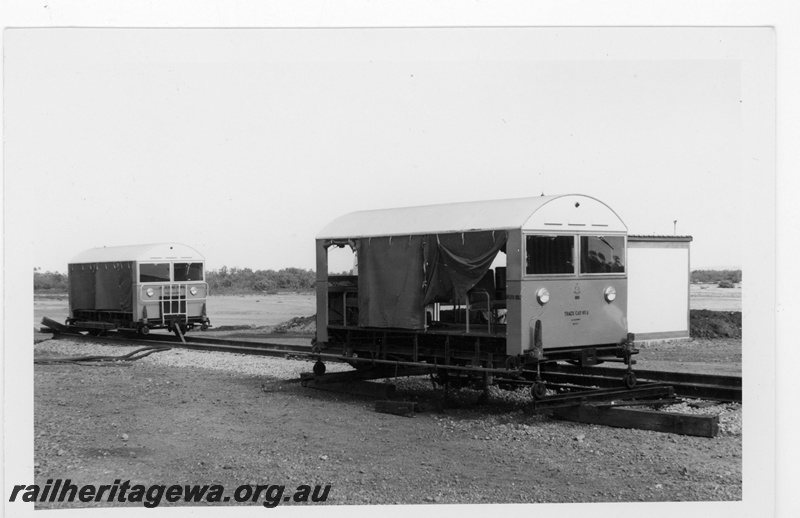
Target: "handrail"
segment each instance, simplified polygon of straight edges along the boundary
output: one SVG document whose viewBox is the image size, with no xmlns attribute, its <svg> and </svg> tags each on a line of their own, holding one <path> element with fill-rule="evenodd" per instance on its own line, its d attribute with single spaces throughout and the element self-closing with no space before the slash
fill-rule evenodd
<svg viewBox="0 0 800 518">
<path fill-rule="evenodd" d="M 492 327 L 491 325 L 492 321 L 491 312 L 491 296 L 489 292 L 485 290 L 481 289 L 470 293 L 477 294 L 483 293 L 486 296 L 487 304 L 486 308 L 489 313 L 489 318 L 487 318 L 488 326 L 488 332 L 490 335 L 492 331 Z M 466 331 L 469 332 L 469 317 L 470 305 L 469 294 L 467 297 L 467 326 Z"/>
<path fill-rule="evenodd" d="M 344 290 L 342 297 L 342 313 L 343 325 L 348 326 L 347 317 L 347 294 L 356 294 L 359 292 L 356 290 Z"/>
</svg>

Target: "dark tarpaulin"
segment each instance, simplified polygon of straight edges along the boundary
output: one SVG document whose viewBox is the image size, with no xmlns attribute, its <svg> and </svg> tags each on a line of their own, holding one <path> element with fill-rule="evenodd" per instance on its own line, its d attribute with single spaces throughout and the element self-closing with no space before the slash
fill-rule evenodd
<svg viewBox="0 0 800 518">
<path fill-rule="evenodd" d="M 132 312 L 133 262 L 110 263 L 74 264 L 69 266 L 70 296 L 70 303 L 73 310 L 102 310 L 122 312 Z"/>
<path fill-rule="evenodd" d="M 115 311 L 119 310 L 120 295 L 119 290 L 118 273 L 114 263 L 98 263 L 96 272 L 95 293 L 95 303 L 94 308 L 100 310 L 106 310 Z"/>
<path fill-rule="evenodd" d="M 359 326 L 370 327 L 413 329 L 423 329 L 425 324 L 423 297 L 423 284 L 425 280 L 423 265 L 423 236 L 397 236 L 393 237 L 367 238 L 359 239 L 357 248 L 358 262 Z"/>
<path fill-rule="evenodd" d="M 95 309 L 128 312 L 132 311 L 132 279 L 133 263 L 127 262 L 119 263 L 99 263 L 96 278 L 96 284 Z"/>
<path fill-rule="evenodd" d="M 427 246 L 425 252 L 425 258 L 427 270 L 427 285 L 423 305 L 435 302 L 446 302 L 452 300 L 464 302 L 467 294 L 486 274 L 499 251 L 503 249 L 507 240 L 507 231 L 479 231 L 453 234 L 443 234 L 427 236 Z"/>
<path fill-rule="evenodd" d="M 119 295 L 119 306 L 121 311 L 128 312 L 133 312 L 133 279 L 136 270 L 134 262 L 124 262 L 119 264 L 118 271 Z"/>
<path fill-rule="evenodd" d="M 88 309 L 94 309 L 95 301 L 95 266 L 92 264 L 72 264 L 68 266 L 69 288 L 69 298 L 71 310 Z"/>
</svg>

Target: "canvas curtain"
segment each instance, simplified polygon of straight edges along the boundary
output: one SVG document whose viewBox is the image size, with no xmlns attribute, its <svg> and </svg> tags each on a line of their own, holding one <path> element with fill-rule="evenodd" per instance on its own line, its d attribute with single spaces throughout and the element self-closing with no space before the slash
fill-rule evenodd
<svg viewBox="0 0 800 518">
<path fill-rule="evenodd" d="M 69 298 L 71 310 L 88 309 L 95 309 L 95 265 L 91 264 L 71 264 L 68 269 L 69 283 Z"/>
<path fill-rule="evenodd" d="M 71 305 L 73 309 L 120 311 L 127 312 L 132 311 L 133 263 L 128 262 L 110 263 L 74 264 L 69 266 L 70 294 Z"/>
<path fill-rule="evenodd" d="M 367 238 L 359 239 L 357 244 L 358 266 L 359 326 L 366 327 L 417 329 L 424 328 L 423 286 L 425 279 L 423 264 L 423 236 L 397 236 L 393 237 Z"/>
<path fill-rule="evenodd" d="M 505 246 L 507 239 L 507 231 L 481 231 L 464 233 L 421 236 L 402 236 L 359 239 L 357 245 L 358 264 L 359 326 L 369 327 L 413 329 L 423 329 L 425 325 L 424 306 L 433 302 L 464 301 L 467 293 L 483 278 L 497 255 Z"/>
<path fill-rule="evenodd" d="M 132 311 L 132 263 L 126 262 L 119 263 L 98 263 L 96 273 L 96 283 L 95 308 L 99 310 L 106 310 L 127 312 Z"/>
<path fill-rule="evenodd" d="M 428 245 L 425 250 L 426 260 L 426 288 L 423 304 L 429 304 L 435 302 L 446 302 L 452 300 L 464 302 L 468 292 L 480 281 L 487 272 L 498 253 L 504 248 L 507 241 L 507 231 L 480 231 L 454 234 L 431 235 L 427 237 Z"/>
</svg>

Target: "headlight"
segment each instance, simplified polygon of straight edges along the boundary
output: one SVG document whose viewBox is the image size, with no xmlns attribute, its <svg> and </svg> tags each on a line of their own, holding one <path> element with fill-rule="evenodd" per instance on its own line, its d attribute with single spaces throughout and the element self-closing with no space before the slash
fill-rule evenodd
<svg viewBox="0 0 800 518">
<path fill-rule="evenodd" d="M 611 302 L 615 300 L 616 296 L 616 291 L 614 287 L 612 286 L 608 286 L 604 291 L 604 297 L 606 301 L 610 303 Z"/>
<path fill-rule="evenodd" d="M 549 291 L 545 288 L 540 288 L 536 293 L 536 297 L 538 302 L 542 305 L 546 304 L 549 301 L 550 297 Z"/>
<path fill-rule="evenodd" d="M 154 294 L 154 290 L 152 288 L 148 288 L 146 291 L 146 293 L 148 297 L 152 297 Z"/>
<path fill-rule="evenodd" d="M 190 291 L 191 295 L 196 295 L 197 293 L 197 291 L 196 287 L 191 287 Z"/>
</svg>

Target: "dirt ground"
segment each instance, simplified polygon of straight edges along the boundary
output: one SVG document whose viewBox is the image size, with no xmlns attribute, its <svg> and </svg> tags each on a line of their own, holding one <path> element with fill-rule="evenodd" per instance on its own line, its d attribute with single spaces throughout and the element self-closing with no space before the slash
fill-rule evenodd
<svg viewBox="0 0 800 518">
<path fill-rule="evenodd" d="M 531 413 L 528 394 L 492 389 L 488 403 L 479 405 L 477 390 L 451 391 L 448 398 L 426 378 L 397 379 L 398 398 L 417 402 L 422 410 L 413 419 L 375 412 L 375 399 L 320 391 L 277 381 L 292 379 L 312 367 L 308 362 L 174 349 L 134 362 L 95 366 L 68 364 L 35 365 L 34 375 L 35 483 L 43 486 L 48 479 L 70 479 L 76 484 L 113 484 L 115 479 L 130 480 L 130 485 L 221 484 L 230 496 L 239 485 L 285 485 L 288 493 L 301 485 L 331 485 L 326 504 L 470 504 L 479 503 L 733 501 L 742 499 L 742 463 L 741 404 L 721 404 L 701 409 L 682 407 L 681 411 L 719 414 L 721 433 L 711 439 L 564 422 Z M 668 343 L 642 347 L 638 368 L 670 368 L 730 374 L 741 373 L 741 339 L 732 338 Z M 37 334 L 36 357 L 89 353 L 122 354 L 134 348 L 91 344 Z M 250 325 L 276 324 L 304 314 L 302 299 L 289 298 L 252 309 Z M 98 502 L 84 503 L 37 503 L 36 509 L 119 506 L 142 508 L 142 503 Z M 261 505 L 257 503 L 162 503 L 161 507 L 195 505 Z M 232 297 L 231 307 L 244 303 Z"/>
<path fill-rule="evenodd" d="M 383 504 L 592 502 L 733 501 L 742 499 L 741 404 L 716 405 L 704 411 L 720 415 L 721 435 L 711 439 L 563 422 L 531 413 L 526 395 L 493 390 L 488 404 L 478 405 L 478 391 L 464 389 L 444 398 L 443 389 L 433 389 L 426 378 L 397 380 L 399 398 L 417 401 L 423 410 L 412 419 L 374 412 L 374 399 L 312 390 L 295 383 L 275 385 L 272 381 L 297 377 L 284 372 L 287 364 L 296 372 L 311 368 L 307 362 L 248 357 L 222 358 L 223 353 L 169 351 L 132 363 L 100 367 L 58 364 L 35 366 L 35 483 L 44 485 L 47 479 L 68 478 L 78 484 L 112 484 L 115 479 L 130 480 L 130 484 L 222 484 L 229 496 L 238 485 L 284 485 L 290 490 L 300 485 L 332 485 L 327 504 Z M 36 356 L 63 354 L 69 342 L 63 339 L 37 343 Z M 104 502 L 37 504 L 37 508 L 143 505 Z M 181 366 L 167 365 L 157 355 L 171 355 Z M 658 359 L 670 353 L 665 349 L 654 353 Z M 199 505 L 161 502 L 162 506 Z M 683 346 L 670 351 L 680 357 Z"/>
<path fill-rule="evenodd" d="M 720 288 L 715 284 L 690 284 L 690 309 L 702 309 L 716 311 L 742 311 L 742 288 L 741 284 L 734 285 L 734 288 Z"/>
</svg>

